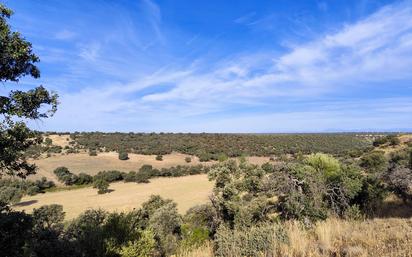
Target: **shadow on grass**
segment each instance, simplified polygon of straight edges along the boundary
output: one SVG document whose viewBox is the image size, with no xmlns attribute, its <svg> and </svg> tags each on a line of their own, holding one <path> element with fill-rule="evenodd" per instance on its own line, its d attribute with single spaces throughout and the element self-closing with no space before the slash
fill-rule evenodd
<svg viewBox="0 0 412 257">
<path fill-rule="evenodd" d="M 13 207 L 17 207 L 28 206 L 34 204 L 38 202 L 38 200 L 28 200 L 30 201 L 25 201 L 14 204 Z"/>
</svg>

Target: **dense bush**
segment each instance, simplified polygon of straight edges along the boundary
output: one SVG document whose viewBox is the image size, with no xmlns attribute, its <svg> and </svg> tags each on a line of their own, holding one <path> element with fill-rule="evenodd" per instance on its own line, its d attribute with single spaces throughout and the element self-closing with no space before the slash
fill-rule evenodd
<svg viewBox="0 0 412 257">
<path fill-rule="evenodd" d="M 73 185 L 77 183 L 78 177 L 74 174 L 71 173 L 67 167 L 59 167 L 54 170 L 54 174 L 57 176 L 58 180 L 62 182 L 66 185 Z"/>
<path fill-rule="evenodd" d="M 372 173 L 380 173 L 384 171 L 388 168 L 388 162 L 383 152 L 381 151 L 373 151 L 371 152 L 366 154 L 361 157 L 360 162 L 360 166 L 366 169 L 367 172 Z"/>
<path fill-rule="evenodd" d="M 79 173 L 77 177 L 76 184 L 77 185 L 84 185 L 89 184 L 93 182 L 93 177 L 85 173 Z"/>
<path fill-rule="evenodd" d="M 26 194 L 29 195 L 34 195 L 39 193 L 43 193 L 46 190 L 55 186 L 55 185 L 52 181 L 48 181 L 44 176 L 40 179 L 35 181 L 26 180 L 12 179 L 0 179 L 0 202 L 2 201 L 6 203 L 15 203 L 19 202 L 22 196 Z"/>
<path fill-rule="evenodd" d="M 52 145 L 45 148 L 45 149 L 47 153 L 61 153 L 63 148 L 60 146 L 54 145 Z"/>
<path fill-rule="evenodd" d="M 109 171 L 101 171 L 93 177 L 93 180 L 103 180 L 107 182 L 111 182 L 123 180 L 123 173 L 119 171 L 115 170 L 111 170 Z"/>
<path fill-rule="evenodd" d="M 97 151 L 94 149 L 90 149 L 89 152 L 89 156 L 97 156 Z"/>
<path fill-rule="evenodd" d="M 1 187 L 0 188 L 0 202 L 5 203 L 14 204 L 20 201 L 23 195 L 23 191 L 20 189 L 15 187 L 9 186 L 3 186 Z"/>
<path fill-rule="evenodd" d="M 102 179 L 96 179 L 93 183 L 93 187 L 98 189 L 98 194 L 104 194 L 110 192 L 109 187 L 109 183 L 106 181 Z"/>
<path fill-rule="evenodd" d="M 128 154 L 128 153 L 124 151 L 120 151 L 118 155 L 119 160 L 127 160 L 129 159 Z"/>
</svg>

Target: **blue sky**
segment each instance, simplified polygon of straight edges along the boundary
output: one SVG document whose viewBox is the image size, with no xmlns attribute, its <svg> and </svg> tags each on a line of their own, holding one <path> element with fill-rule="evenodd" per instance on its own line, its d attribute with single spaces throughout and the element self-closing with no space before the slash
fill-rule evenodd
<svg viewBox="0 0 412 257">
<path fill-rule="evenodd" d="M 109 1 L 5 0 L 4 3 L 15 11 L 10 24 L 30 41 L 41 60 L 40 67 L 42 74 L 40 80 L 22 79 L 19 85 L 7 84 L 0 89 L 3 94 L 11 88 L 29 88 L 41 84 L 61 95 L 59 110 L 53 118 L 32 122 L 30 127 L 40 130 L 67 131 L 220 132 L 320 132 L 343 131 L 387 131 L 412 130 L 412 1 L 344 0 L 314 1 L 264 0 L 258 1 L 210 0 L 206 1 L 158 0 Z"/>
</svg>

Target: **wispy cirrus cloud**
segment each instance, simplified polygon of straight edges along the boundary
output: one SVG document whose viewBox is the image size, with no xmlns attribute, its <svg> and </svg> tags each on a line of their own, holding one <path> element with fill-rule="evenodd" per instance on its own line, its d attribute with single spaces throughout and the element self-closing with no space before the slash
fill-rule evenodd
<svg viewBox="0 0 412 257">
<path fill-rule="evenodd" d="M 194 71 L 190 72 L 188 76 L 179 78 L 173 81 L 177 86 L 168 92 L 164 92 L 146 96 L 142 99 L 147 102 L 172 100 L 201 101 L 208 100 L 217 102 L 221 99 L 235 101 L 241 98 L 251 98 L 273 96 L 301 96 L 319 94 L 332 91 L 340 87 L 358 87 L 367 82 L 385 82 L 412 78 L 410 70 L 412 66 L 412 14 L 412 5 L 408 2 L 402 4 L 386 7 L 366 18 L 354 24 L 348 24 L 335 33 L 323 36 L 317 40 L 305 44 L 292 47 L 288 53 L 279 56 L 271 53 L 255 54 L 245 54 L 217 64 L 215 68 L 207 73 Z"/>
<path fill-rule="evenodd" d="M 410 113 L 412 106 L 411 95 L 400 94 L 411 88 L 412 72 L 412 2 L 406 1 L 388 5 L 371 14 L 356 21 L 336 26 L 310 40 L 292 45 L 257 48 L 249 47 L 229 54 L 221 53 L 216 58 L 212 50 L 217 44 L 205 44 L 211 41 L 219 43 L 223 39 L 211 36 L 205 39 L 201 31 L 187 34 L 165 29 L 161 6 L 152 0 L 143 0 L 131 5 L 130 10 L 120 12 L 100 30 L 83 32 L 83 37 L 77 30 L 75 35 L 61 31 L 60 40 L 76 37 L 78 41 L 68 54 L 57 47 L 49 51 L 45 48 L 46 63 L 64 60 L 68 73 L 48 79 L 57 83 L 67 79 L 63 84 L 79 83 L 82 87 L 61 92 L 61 106 L 56 116 L 48 121 L 48 128 L 55 129 L 61 127 L 74 130 L 78 127 L 87 130 L 113 130 L 173 131 L 262 132 L 310 131 L 378 129 L 385 130 L 411 127 L 412 119 Z M 257 26 L 262 17 L 256 12 L 245 12 L 236 19 L 227 22 L 238 28 Z M 379 90 L 392 93 L 374 97 L 373 92 Z M 325 12 L 330 10 L 320 2 L 318 8 Z M 110 4 L 105 10 L 116 10 L 117 4 Z M 205 51 L 197 51 L 203 45 L 207 46 Z M 398 90 L 390 90 L 395 85 Z"/>
</svg>

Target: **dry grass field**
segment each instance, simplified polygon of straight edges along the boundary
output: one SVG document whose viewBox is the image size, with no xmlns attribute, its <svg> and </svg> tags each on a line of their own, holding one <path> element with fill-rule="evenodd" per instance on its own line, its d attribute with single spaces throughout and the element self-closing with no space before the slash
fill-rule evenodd
<svg viewBox="0 0 412 257">
<path fill-rule="evenodd" d="M 165 168 L 180 165 L 189 165 L 184 161 L 187 155 L 176 153 L 163 156 L 163 161 L 158 161 L 155 159 L 156 155 L 149 155 L 129 154 L 129 160 L 118 160 L 118 154 L 114 152 L 103 153 L 100 153 L 96 156 L 91 156 L 87 153 L 81 153 L 62 155 L 58 154 L 47 158 L 43 157 L 33 162 L 38 166 L 37 174 L 33 176 L 34 180 L 43 176 L 49 179 L 56 181 L 53 171 L 56 167 L 65 166 L 72 172 L 76 174 L 83 172 L 92 175 L 96 175 L 99 171 L 108 170 L 116 170 L 128 172 L 129 171 L 137 171 L 142 165 L 147 164 L 151 165 L 155 168 Z M 199 164 L 197 157 L 192 157 L 191 165 Z"/>
<path fill-rule="evenodd" d="M 284 228 L 289 240 L 285 242 L 273 242 L 273 251 L 260 256 L 287 257 L 328 257 L 332 256 L 341 257 L 412 257 L 412 218 L 403 219 L 399 218 L 377 219 L 362 221 L 347 221 L 332 218 L 318 223 L 313 229 L 303 229 L 301 225 L 296 221 L 292 221 L 286 222 Z M 212 245 L 209 241 L 206 245 L 190 252 L 181 253 L 176 256 L 182 257 L 213 257 Z M 238 247 L 234 246 L 233 250 L 228 257 L 237 257 Z"/>
<path fill-rule="evenodd" d="M 92 175 L 96 175 L 99 171 L 108 170 L 117 170 L 126 172 L 133 171 L 137 171 L 142 165 L 147 164 L 151 165 L 155 168 L 167 168 L 179 165 L 194 165 L 199 164 L 206 165 L 210 165 L 217 162 L 212 161 L 204 162 L 199 162 L 198 157 L 177 153 L 168 154 L 163 156 L 163 161 L 157 161 L 153 155 L 129 154 L 129 160 L 118 160 L 118 153 L 112 152 L 103 152 L 105 153 L 100 153 L 96 156 L 91 156 L 87 153 L 65 154 L 64 155 L 58 154 L 48 157 L 43 156 L 39 159 L 33 161 L 38 167 L 37 173 L 34 175 L 29 177 L 29 179 L 37 179 L 44 177 L 57 183 L 58 183 L 57 179 L 53 173 L 53 170 L 58 167 L 63 166 L 67 167 L 72 172 L 76 174 L 83 172 Z M 255 164 L 262 164 L 269 161 L 269 157 L 247 157 L 248 161 Z M 189 157 L 193 160 L 189 163 L 186 163 L 185 158 Z"/>
<path fill-rule="evenodd" d="M 152 195 L 160 195 L 165 198 L 173 199 L 178 205 L 179 212 L 183 213 L 192 206 L 206 202 L 212 190 L 213 183 L 208 180 L 206 175 L 195 175 L 175 178 L 160 178 L 152 179 L 150 183 L 146 184 L 128 183 L 120 182 L 110 184 L 110 189 L 115 190 L 107 194 L 98 195 L 97 190 L 91 187 L 66 191 L 50 192 L 33 196 L 25 196 L 18 205 L 13 208 L 17 210 L 24 210 L 30 213 L 35 208 L 49 204 L 62 204 L 66 214 L 66 221 L 76 217 L 82 212 L 90 208 L 101 208 L 110 211 L 125 211 L 137 208 Z"/>
<path fill-rule="evenodd" d="M 52 141 L 53 145 L 57 145 L 63 147 L 68 146 L 70 141 L 72 141 L 69 135 L 62 135 L 52 134 L 47 136 L 46 137 L 46 138 L 50 138 Z"/>
</svg>

